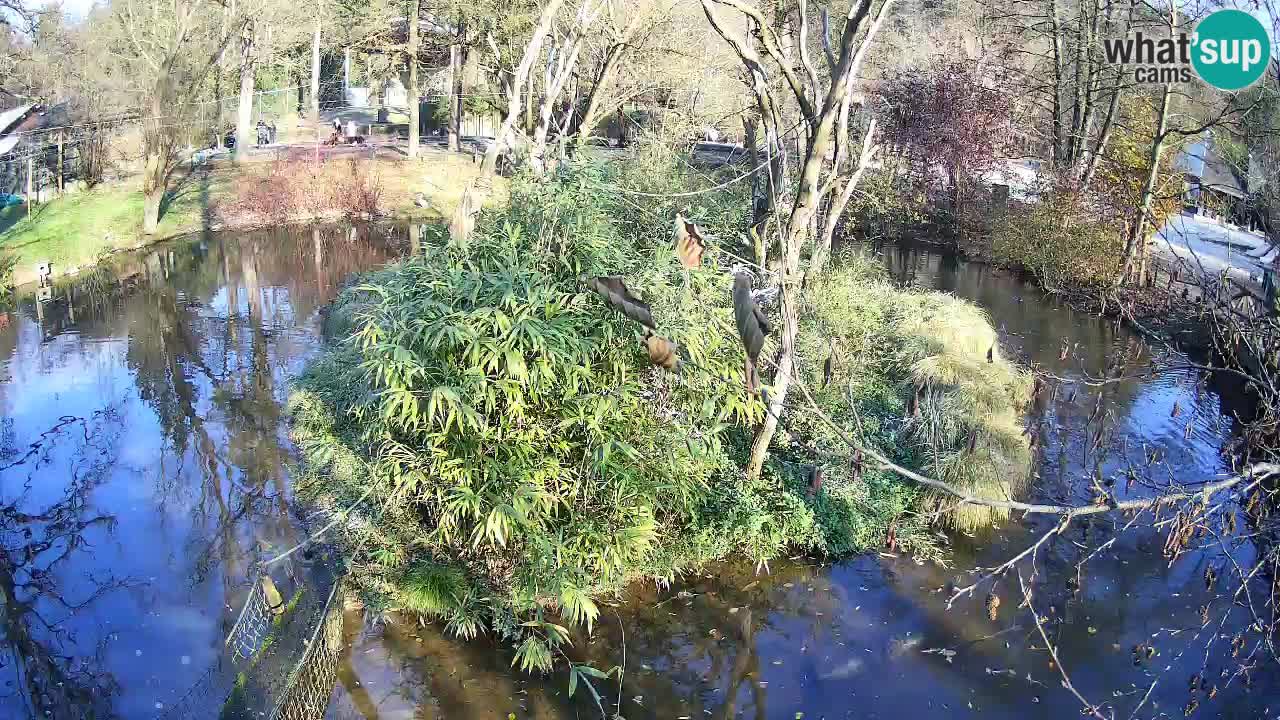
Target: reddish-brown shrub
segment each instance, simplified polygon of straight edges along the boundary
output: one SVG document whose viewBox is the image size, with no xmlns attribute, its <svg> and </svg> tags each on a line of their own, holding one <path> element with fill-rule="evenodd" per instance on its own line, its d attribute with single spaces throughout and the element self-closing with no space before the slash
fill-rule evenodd
<svg viewBox="0 0 1280 720">
<path fill-rule="evenodd" d="M 317 160 L 298 156 L 273 161 L 247 171 L 233 198 L 221 206 L 223 220 L 232 224 L 284 224 L 289 222 L 339 216 L 373 217 L 379 213 L 382 191 L 378 176 L 368 161 L 353 159 L 338 161 Z"/>
<path fill-rule="evenodd" d="M 372 217 L 379 213 L 382 196 L 382 187 L 376 171 L 367 163 L 363 164 L 354 159 L 350 159 L 345 176 L 334 187 L 334 201 L 348 216 L 363 217 Z"/>
</svg>

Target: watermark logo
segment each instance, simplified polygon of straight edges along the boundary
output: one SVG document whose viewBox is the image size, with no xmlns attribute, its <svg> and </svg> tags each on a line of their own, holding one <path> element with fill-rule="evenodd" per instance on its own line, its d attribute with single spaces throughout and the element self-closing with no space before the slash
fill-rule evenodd
<svg viewBox="0 0 1280 720">
<path fill-rule="evenodd" d="M 1243 89 L 1255 83 L 1265 72 L 1271 56 L 1271 43 L 1266 29 L 1258 18 L 1246 12 L 1230 9 L 1215 11 L 1199 22 L 1192 34 L 1178 33 L 1172 37 L 1150 38 L 1140 31 L 1129 37 L 1104 39 L 1104 48 L 1108 63 L 1134 67 L 1135 82 L 1158 84 L 1191 82 L 1193 74 L 1213 87 L 1228 91 Z"/>
<path fill-rule="evenodd" d="M 1254 15 L 1238 10 L 1219 10 L 1209 15 L 1197 25 L 1193 41 L 1195 48 L 1191 55 L 1192 64 L 1202 80 L 1220 90 L 1237 90 L 1250 86 L 1263 75 L 1270 60 L 1271 44 L 1265 27 Z"/>
</svg>

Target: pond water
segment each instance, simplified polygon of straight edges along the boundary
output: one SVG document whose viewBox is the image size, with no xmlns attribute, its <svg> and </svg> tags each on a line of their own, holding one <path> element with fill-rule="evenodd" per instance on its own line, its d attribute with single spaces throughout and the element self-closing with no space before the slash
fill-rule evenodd
<svg viewBox="0 0 1280 720">
<path fill-rule="evenodd" d="M 351 272 L 382 265 L 405 247 L 400 237 L 346 227 L 314 230 L 215 235 L 162 245 L 45 289 L 22 287 L 0 318 L 0 718 L 154 718 L 197 680 L 218 654 L 252 581 L 248 568 L 256 559 L 297 542 L 290 510 L 287 462 L 292 456 L 280 415 L 289 379 L 319 347 L 318 312 Z"/>
<path fill-rule="evenodd" d="M 286 463 L 294 457 L 280 418 L 288 381 L 318 349 L 318 312 L 351 272 L 379 265 L 412 247 L 405 229 L 325 228 L 312 231 L 216 235 L 160 246 L 78 279 L 20 292 L 18 305 L 0 314 L 0 639 L 0 717 L 155 717 L 176 702 L 216 657 L 250 584 L 252 564 L 298 542 Z M 983 604 L 988 587 L 946 609 L 946 586 L 974 567 L 998 565 L 1051 525 L 1019 519 L 990 534 L 952 537 L 950 568 L 880 554 L 835 564 L 783 559 L 759 574 L 755 567 L 726 562 L 668 588 L 634 587 L 572 651 L 576 658 L 602 668 L 623 665 L 622 679 L 596 683 L 605 711 L 629 718 L 730 718 L 1080 717 L 1080 705 L 1066 689 L 1020 599 L 1016 575 L 999 581 L 1000 613 L 991 621 Z M 1226 471 L 1238 392 L 1102 319 L 1080 314 L 1045 298 L 1015 277 L 921 248 L 892 246 L 876 251 L 898 281 L 957 293 L 986 307 L 1002 335 L 1002 350 L 1068 380 L 1034 407 L 1030 422 L 1041 439 L 1034 498 L 1087 503 L 1093 478 L 1113 479 L 1132 464 L 1137 483 L 1116 482 L 1117 495 L 1144 493 L 1143 483 L 1196 482 Z M 1034 603 L 1076 688 L 1092 701 L 1113 703 L 1119 717 L 1181 717 L 1193 674 L 1204 674 L 1219 692 L 1198 692 L 1200 716 L 1230 718 L 1273 717 L 1280 708 L 1274 665 L 1255 654 L 1253 671 L 1236 672 L 1249 651 L 1231 659 L 1231 636 L 1248 622 L 1243 611 L 1204 586 L 1204 571 L 1211 563 L 1225 576 L 1226 549 L 1213 542 L 1170 563 L 1158 533 L 1130 530 L 1087 562 L 1076 584 L 1076 565 L 1125 518 L 1100 517 L 1079 524 L 1038 556 Z M 510 669 L 511 649 L 483 639 L 466 644 L 405 619 L 373 624 L 350 610 L 327 718 L 590 718 L 600 713 L 587 690 L 569 699 L 565 676 L 532 677 Z M 1098 386 L 1079 382 L 1087 377 L 1137 375 L 1155 365 L 1165 372 Z M 1232 557 L 1247 564 L 1254 549 L 1247 542 L 1229 546 Z M 1154 656 L 1134 664 L 1133 647 L 1153 646 Z M 1200 626 L 1208 605 L 1212 631 Z"/>
<path fill-rule="evenodd" d="M 725 563 L 660 591 L 652 586 L 631 587 L 624 601 L 604 609 L 593 636 L 579 641 L 571 654 L 599 668 L 626 667 L 620 689 L 615 679 L 597 682 L 605 714 L 658 720 L 757 718 L 1080 718 L 1082 705 L 1066 690 L 1029 613 L 1016 609 L 1021 596 L 1016 576 L 1006 576 L 995 589 L 1003 604 L 994 622 L 984 607 L 989 586 L 947 608 L 947 583 L 968 584 L 972 567 L 999 565 L 1051 527 L 1048 521 L 1016 521 L 986 536 L 953 536 L 950 569 L 885 555 L 829 564 L 792 560 L 772 563 L 767 574 L 745 564 Z M 1072 311 L 1011 276 L 984 265 L 964 263 L 925 247 L 892 246 L 874 251 L 899 282 L 951 292 L 985 306 L 1002 334 L 1002 350 L 1063 378 L 1073 378 L 1037 405 L 1030 420 L 1041 438 L 1034 498 L 1059 502 L 1090 502 L 1092 477 L 1110 478 L 1134 464 L 1139 476 L 1131 494 L 1143 493 L 1142 483 L 1203 480 L 1230 469 L 1221 451 L 1232 436 L 1237 391 L 1188 368 L 1091 388 L 1081 378 L 1126 376 L 1182 364 L 1178 357 L 1157 353 L 1114 322 Z M 1160 534 L 1130 531 L 1085 564 L 1076 593 L 1076 565 L 1124 519 L 1099 517 L 1083 523 L 1038 557 L 1034 603 L 1076 689 L 1096 703 L 1110 702 L 1123 719 L 1142 703 L 1137 718 L 1181 717 L 1194 696 L 1204 717 L 1271 718 L 1280 708 L 1274 666 L 1255 655 L 1257 670 L 1237 675 L 1240 658 L 1229 664 L 1231 636 L 1248 621 L 1243 611 L 1204 587 L 1204 569 L 1212 563 L 1222 575 L 1224 551 L 1212 547 L 1185 554 L 1170 566 Z M 587 691 L 568 698 L 566 675 L 532 678 L 510 669 L 511 649 L 482 641 L 463 643 L 407 620 L 367 626 L 355 611 L 346 622 L 348 644 L 328 718 L 590 718 L 601 713 Z M 1209 678 L 1208 686 L 1193 696 L 1188 689 L 1193 673 Z M 1156 652 L 1135 665 L 1133 647 L 1150 644 Z M 1201 606 L 1209 605 L 1213 631 L 1202 630 Z M 1247 543 L 1231 551 L 1244 564 L 1253 550 Z M 1100 420 L 1089 422 L 1101 393 Z"/>
</svg>

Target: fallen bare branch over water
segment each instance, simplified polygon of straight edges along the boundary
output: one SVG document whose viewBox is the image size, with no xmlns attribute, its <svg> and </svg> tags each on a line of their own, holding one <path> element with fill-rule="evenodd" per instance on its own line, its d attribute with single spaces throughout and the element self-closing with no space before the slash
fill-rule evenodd
<svg viewBox="0 0 1280 720">
<path fill-rule="evenodd" d="M 1079 517 L 1116 511 L 1141 511 L 1199 497 L 1208 497 L 1248 481 L 1280 474 L 1280 464 L 1262 462 L 1250 465 L 1241 472 L 1225 479 L 1204 485 L 1194 492 L 1175 492 L 1155 497 L 1118 502 L 1096 503 L 1076 506 L 1029 503 L 1010 500 L 1000 500 L 977 497 L 945 482 L 927 477 L 894 463 L 872 448 L 860 445 L 820 408 L 802 379 L 795 377 L 794 381 L 807 400 L 811 411 L 835 432 L 842 441 L 876 461 L 881 469 L 889 470 L 906 479 L 952 496 L 963 503 L 1035 514 L 1061 515 L 1067 521 Z"/>
</svg>

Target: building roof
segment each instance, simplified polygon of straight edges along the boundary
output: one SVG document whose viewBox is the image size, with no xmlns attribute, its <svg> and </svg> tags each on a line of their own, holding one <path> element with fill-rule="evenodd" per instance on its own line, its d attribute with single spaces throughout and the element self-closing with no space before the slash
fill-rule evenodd
<svg viewBox="0 0 1280 720">
<path fill-rule="evenodd" d="M 1204 169 L 1200 179 L 1201 187 L 1239 198 L 1244 198 L 1248 193 L 1246 182 L 1223 158 L 1210 151 L 1204 162 Z"/>
<path fill-rule="evenodd" d="M 15 107 L 0 114 L 0 136 L 7 133 L 30 113 L 30 111 L 36 107 L 34 104 L 26 104 Z"/>
<path fill-rule="evenodd" d="M 1248 193 L 1248 180 L 1228 163 L 1224 157 L 1214 149 L 1212 138 L 1207 132 L 1203 138 L 1191 144 L 1183 151 L 1175 162 L 1175 167 L 1198 180 L 1202 188 L 1240 198 L 1245 197 Z"/>
</svg>

